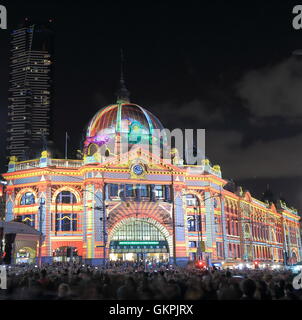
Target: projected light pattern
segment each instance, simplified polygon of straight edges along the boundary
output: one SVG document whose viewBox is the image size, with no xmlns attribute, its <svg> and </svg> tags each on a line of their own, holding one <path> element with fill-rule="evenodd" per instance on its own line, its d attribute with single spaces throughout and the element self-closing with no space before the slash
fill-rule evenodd
<svg viewBox="0 0 302 320">
<path fill-rule="evenodd" d="M 152 114 L 138 105 L 127 103 L 120 103 L 118 104 L 110 105 L 100 110 L 92 119 L 88 127 L 86 140 L 83 146 L 87 148 L 91 143 L 101 146 L 110 142 L 114 141 L 118 134 L 121 138 L 121 143 L 126 142 L 130 145 L 137 144 L 137 143 L 150 144 L 159 141 L 159 133 L 154 129 L 162 130 L 164 129 L 159 120 Z M 167 140 L 165 136 L 163 140 L 164 145 Z"/>
<path fill-rule="evenodd" d="M 97 136 L 87 138 L 84 145 L 87 146 L 93 143 L 98 145 L 99 146 L 105 145 L 105 144 L 109 143 L 112 139 L 107 135 L 95 135 Z"/>
</svg>

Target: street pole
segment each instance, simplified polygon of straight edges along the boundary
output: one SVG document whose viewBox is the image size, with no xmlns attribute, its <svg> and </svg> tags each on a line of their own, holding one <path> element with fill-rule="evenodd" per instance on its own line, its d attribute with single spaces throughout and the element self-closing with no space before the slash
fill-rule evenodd
<svg viewBox="0 0 302 320">
<path fill-rule="evenodd" d="M 39 256 L 38 263 L 39 267 L 43 266 L 42 265 L 42 255 L 41 257 L 42 251 L 42 234 L 40 234 L 39 243 L 39 249 L 38 258 Z"/>
<path fill-rule="evenodd" d="M 174 178 L 172 170 L 171 171 L 171 189 L 172 207 L 172 217 L 173 229 L 172 227 L 173 233 L 173 260 L 175 266 L 176 264 L 176 238 L 175 231 L 176 233 L 175 222 L 175 207 L 174 190 Z"/>
<path fill-rule="evenodd" d="M 85 189 L 84 190 L 85 192 L 89 192 L 95 196 L 101 203 L 102 207 L 98 206 L 94 207 L 95 210 L 100 210 L 102 215 L 102 217 L 100 217 L 100 221 L 102 221 L 103 225 L 103 232 L 102 230 L 103 236 L 103 256 L 104 254 L 103 263 L 104 267 L 106 264 L 106 245 L 107 241 L 106 222 L 107 222 L 105 200 L 105 184 L 103 187 L 103 199 L 102 199 L 94 193 L 89 190 Z"/>
<path fill-rule="evenodd" d="M 41 200 L 40 199 L 39 214 L 39 229 L 40 233 L 39 246 L 39 253 L 38 255 L 39 257 L 38 264 L 40 268 L 42 265 L 42 244 L 43 240 L 42 225 L 42 217 L 43 209 Z"/>
<path fill-rule="evenodd" d="M 200 210 L 196 216 L 197 208 L 198 207 L 194 207 L 194 213 L 195 219 L 194 219 L 196 222 L 196 217 L 198 217 L 199 221 L 198 225 L 196 225 L 197 229 L 198 241 L 198 248 L 197 246 L 198 254 L 198 261 L 202 259 L 201 253 L 202 251 L 201 247 L 202 235 L 201 230 L 202 232 L 202 220 L 200 214 Z M 200 207 L 200 204 L 199 205 Z"/>
<path fill-rule="evenodd" d="M 223 215 L 221 211 L 225 209 L 221 209 L 224 207 L 224 202 L 222 198 L 222 194 L 220 189 L 220 196 L 219 194 L 220 200 L 220 208 L 221 224 L 222 237 L 223 245 L 223 254 L 224 262 L 226 258 L 226 254 L 225 245 L 226 247 L 225 240 L 225 235 L 224 231 L 225 227 L 225 221 L 224 219 L 225 215 L 225 211 Z"/>
<path fill-rule="evenodd" d="M 104 250 L 103 248 L 104 260 L 103 258 L 104 267 L 106 267 L 106 246 L 107 242 L 106 225 L 107 219 L 106 214 L 105 197 L 105 183 L 103 186 L 103 211 L 103 240 Z"/>
</svg>

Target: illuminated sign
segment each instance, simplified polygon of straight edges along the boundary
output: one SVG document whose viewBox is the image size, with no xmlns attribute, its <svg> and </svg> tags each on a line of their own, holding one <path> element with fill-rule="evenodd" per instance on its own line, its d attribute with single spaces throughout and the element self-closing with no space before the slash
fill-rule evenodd
<svg viewBox="0 0 302 320">
<path fill-rule="evenodd" d="M 119 245 L 159 245 L 159 241 L 119 241 Z"/>
<path fill-rule="evenodd" d="M 167 253 L 168 251 L 168 243 L 165 241 L 142 241 L 130 240 L 128 241 L 111 241 L 110 244 L 110 249 L 112 253 L 126 253 L 130 252 L 135 253 Z"/>
</svg>

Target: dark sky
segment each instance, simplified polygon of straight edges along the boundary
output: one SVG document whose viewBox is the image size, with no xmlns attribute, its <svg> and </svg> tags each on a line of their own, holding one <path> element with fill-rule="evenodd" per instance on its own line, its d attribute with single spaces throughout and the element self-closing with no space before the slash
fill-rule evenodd
<svg viewBox="0 0 302 320">
<path fill-rule="evenodd" d="M 206 128 L 206 152 L 213 164 L 220 164 L 225 178 L 234 180 L 248 189 L 256 196 L 260 196 L 268 184 L 276 195 L 281 194 L 293 206 L 302 209 L 302 147 L 302 68 L 301 61 L 292 56 L 292 50 L 302 48 L 302 31 L 295 31 L 292 26 L 292 8 L 297 3 L 290 1 L 201 1 L 164 2 L 157 4 L 153 1 L 134 2 L 130 1 L 8 1 L 0 0 L 0 4 L 7 5 L 9 29 L 13 28 L 26 17 L 43 19 L 53 18 L 55 33 L 55 92 L 54 123 L 56 144 L 63 152 L 65 130 L 71 137 L 71 150 L 79 149 L 81 136 L 88 121 L 103 106 L 113 102 L 119 76 L 120 48 L 124 48 L 126 79 L 128 88 L 131 92 L 131 101 L 142 105 L 159 117 L 166 128 Z M 0 165 L 4 165 L 5 130 L 7 109 L 9 31 L 0 30 Z"/>
</svg>

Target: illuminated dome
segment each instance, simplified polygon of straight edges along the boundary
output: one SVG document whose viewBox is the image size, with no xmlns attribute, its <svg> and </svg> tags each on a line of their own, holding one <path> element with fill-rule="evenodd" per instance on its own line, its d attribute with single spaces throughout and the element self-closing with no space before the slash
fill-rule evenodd
<svg viewBox="0 0 302 320">
<path fill-rule="evenodd" d="M 142 107 L 138 105 L 123 101 L 118 101 L 118 103 L 104 107 L 93 117 L 88 126 L 85 143 L 84 144 L 84 154 L 91 153 L 88 149 L 93 146 L 94 153 L 98 150 L 96 149 L 104 146 L 113 145 L 117 140 L 118 136 L 122 145 L 125 141 L 130 146 L 135 144 L 150 145 L 159 138 L 159 131 L 164 129 L 159 120 L 151 113 Z M 165 143 L 165 137 L 160 144 Z M 109 151 L 113 152 L 112 146 Z"/>
</svg>

